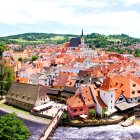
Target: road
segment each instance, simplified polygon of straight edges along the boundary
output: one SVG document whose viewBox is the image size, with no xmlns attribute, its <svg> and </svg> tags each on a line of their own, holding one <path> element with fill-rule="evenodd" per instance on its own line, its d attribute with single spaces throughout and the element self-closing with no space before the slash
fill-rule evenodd
<svg viewBox="0 0 140 140">
<path fill-rule="evenodd" d="M 29 114 L 29 112 L 26 112 L 22 110 L 12 107 L 9 106 L 4 104 L 0 103 L 0 110 L 5 111 L 3 112 L 11 113 L 15 112 L 16 113 L 18 117 L 28 120 L 35 122 L 41 123 L 44 124 L 48 124 L 52 121 L 49 119 L 48 119 L 36 116 Z"/>
</svg>

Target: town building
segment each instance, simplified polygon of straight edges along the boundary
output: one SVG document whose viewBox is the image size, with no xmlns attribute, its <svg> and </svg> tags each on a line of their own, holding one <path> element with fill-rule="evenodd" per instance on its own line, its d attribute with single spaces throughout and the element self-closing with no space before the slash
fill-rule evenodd
<svg viewBox="0 0 140 140">
<path fill-rule="evenodd" d="M 21 83 L 13 83 L 10 88 L 6 96 L 6 103 L 10 105 L 11 105 L 27 110 L 32 110 L 32 108 L 43 104 L 49 102 L 50 100 L 47 94 L 46 95 L 47 91 L 47 87 L 43 86 L 29 84 Z"/>
</svg>

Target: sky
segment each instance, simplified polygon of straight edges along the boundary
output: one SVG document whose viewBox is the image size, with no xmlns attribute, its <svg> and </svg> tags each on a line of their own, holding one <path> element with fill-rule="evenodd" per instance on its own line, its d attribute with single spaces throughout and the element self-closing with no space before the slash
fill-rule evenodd
<svg viewBox="0 0 140 140">
<path fill-rule="evenodd" d="M 122 33 L 130 35 L 130 36 L 140 38 L 140 0 L 0 0 L 0 36 L 4 36 L 18 34 L 31 32 L 48 33 L 71 34 L 81 34 L 82 27 L 85 34 L 95 33 L 99 33 L 107 35 L 112 34 L 120 34 Z"/>
</svg>

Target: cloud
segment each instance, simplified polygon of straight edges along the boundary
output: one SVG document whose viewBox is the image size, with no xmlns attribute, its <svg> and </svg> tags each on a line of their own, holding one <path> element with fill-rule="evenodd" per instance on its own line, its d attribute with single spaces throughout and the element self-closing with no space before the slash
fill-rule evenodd
<svg viewBox="0 0 140 140">
<path fill-rule="evenodd" d="M 0 13 L 0 23 L 2 24 L 13 25 L 27 24 L 34 25 L 42 25 L 48 22 L 56 23 L 55 24 L 55 26 L 61 25 L 68 26 L 72 25 L 72 27 L 78 27 L 76 28 L 82 27 L 86 28 L 88 32 L 89 31 L 93 32 L 94 30 L 98 32 L 109 33 L 107 32 L 114 33 L 121 33 L 123 32 L 133 34 L 135 33 L 138 34 L 138 30 L 140 30 L 140 13 L 136 11 L 131 9 L 131 5 L 138 4 L 140 3 L 140 1 L 138 0 L 121 0 L 123 1 L 117 0 L 4 0 L 0 0 L 0 6 L 1 4 Z M 57 29 L 57 31 L 61 31 L 64 32 L 62 27 L 61 29 Z M 121 6 L 119 5 L 122 4 Z M 125 8 L 128 7 L 130 8 Z"/>
<path fill-rule="evenodd" d="M 125 6 L 130 6 L 138 4 L 140 4 L 140 0 L 123 0 L 124 7 Z"/>
</svg>

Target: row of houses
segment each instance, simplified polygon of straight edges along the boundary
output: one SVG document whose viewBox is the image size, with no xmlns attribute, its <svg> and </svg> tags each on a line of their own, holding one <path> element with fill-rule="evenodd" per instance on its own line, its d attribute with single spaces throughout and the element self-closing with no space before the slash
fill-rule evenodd
<svg viewBox="0 0 140 140">
<path fill-rule="evenodd" d="M 88 116 L 89 109 L 94 109 L 99 117 L 103 117 L 107 115 L 110 115 L 116 112 L 121 112 L 133 111 L 135 107 L 139 106 L 140 98 L 140 80 L 139 75 L 140 71 L 140 67 L 136 60 L 132 58 L 115 53 L 111 53 L 105 52 L 101 50 L 91 50 L 84 42 L 83 32 L 80 38 L 74 38 L 69 42 L 63 45 L 58 46 L 44 47 L 28 48 L 23 51 L 32 54 L 35 52 L 38 57 L 37 61 L 31 62 L 32 61 L 23 62 L 15 61 L 18 60 L 12 57 L 14 56 L 9 56 L 5 55 L 7 52 L 3 55 L 3 61 L 5 61 L 7 65 L 14 67 L 15 71 L 16 81 L 12 85 L 6 97 L 8 103 L 25 109 L 30 110 L 34 107 L 40 105 L 47 103 L 51 101 L 60 102 L 67 105 L 68 114 L 72 118 L 78 117 L 83 114 L 87 114 Z"/>
</svg>

